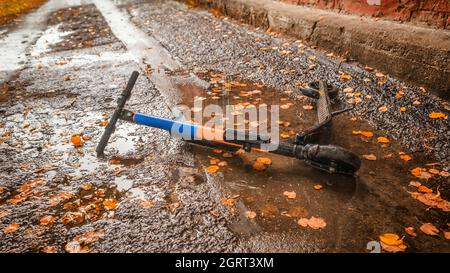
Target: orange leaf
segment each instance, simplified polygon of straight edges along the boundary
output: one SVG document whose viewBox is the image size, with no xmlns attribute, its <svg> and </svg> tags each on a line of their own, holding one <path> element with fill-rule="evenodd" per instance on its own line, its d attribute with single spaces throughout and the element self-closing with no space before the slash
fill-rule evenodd
<svg viewBox="0 0 450 273">
<path fill-rule="evenodd" d="M 269 166 L 265 164 L 258 161 L 255 161 L 252 166 L 253 168 L 254 169 L 259 171 L 263 171 L 267 169 L 268 167 Z"/>
<path fill-rule="evenodd" d="M 47 215 L 40 218 L 40 224 L 46 226 L 46 225 L 50 225 L 54 223 L 55 219 L 56 218 L 50 215 Z"/>
<path fill-rule="evenodd" d="M 352 134 L 357 135 L 362 135 L 369 138 L 373 137 L 373 133 L 369 131 L 352 131 Z"/>
<path fill-rule="evenodd" d="M 210 165 L 212 166 L 207 167 L 207 172 L 210 173 L 216 173 L 219 169 L 219 167 L 215 165 Z"/>
<path fill-rule="evenodd" d="M 103 201 L 103 204 L 106 209 L 111 210 L 115 209 L 116 208 L 118 204 L 117 200 L 113 199 L 107 199 Z"/>
<path fill-rule="evenodd" d="M 2 230 L 6 233 L 11 233 L 17 231 L 19 228 L 19 224 L 15 223 L 10 224 L 8 227 L 7 227 Z"/>
<path fill-rule="evenodd" d="M 323 186 L 319 184 L 312 186 L 315 188 L 313 189 L 319 190 L 323 188 Z"/>
<path fill-rule="evenodd" d="M 377 142 L 382 143 L 389 143 L 389 139 L 385 137 L 378 137 L 377 140 Z"/>
<path fill-rule="evenodd" d="M 284 191 L 283 194 L 284 195 L 289 199 L 294 199 L 296 198 L 296 194 L 295 191 Z"/>
<path fill-rule="evenodd" d="M 91 188 L 93 187 L 92 183 L 86 183 L 82 185 L 82 189 L 87 190 L 93 189 Z"/>
<path fill-rule="evenodd" d="M 252 219 L 256 217 L 256 212 L 252 211 L 247 211 L 246 210 L 245 215 L 248 219 Z"/>
<path fill-rule="evenodd" d="M 102 121 L 98 124 L 101 126 L 107 126 L 109 122 L 107 121 Z"/>
<path fill-rule="evenodd" d="M 429 118 L 434 119 L 447 119 L 447 117 L 444 113 L 440 112 L 432 112 L 429 114 Z"/>
<path fill-rule="evenodd" d="M 76 147 L 81 147 L 83 145 L 83 141 L 81 137 L 78 135 L 73 135 L 71 138 L 71 140 L 72 144 Z"/>
<path fill-rule="evenodd" d="M 429 188 L 423 185 L 422 185 L 418 187 L 418 191 L 424 193 L 431 193 L 433 192 L 432 189 Z"/>
<path fill-rule="evenodd" d="M 433 235 L 438 235 L 439 231 L 433 224 L 429 223 L 424 223 L 420 228 L 421 231 L 428 235 L 435 236 Z"/>
<path fill-rule="evenodd" d="M 409 161 L 412 160 L 412 157 L 402 152 L 400 152 L 399 155 L 401 159 L 405 161 Z"/>
<path fill-rule="evenodd" d="M 272 164 L 272 160 L 270 158 L 264 157 L 258 157 L 256 160 L 256 161 L 266 165 L 270 165 Z"/>
<path fill-rule="evenodd" d="M 415 232 L 414 228 L 412 227 L 405 227 L 404 229 L 406 233 L 413 237 L 416 237 L 417 235 Z"/>
<path fill-rule="evenodd" d="M 377 158 L 375 155 L 371 154 L 366 154 L 361 156 L 363 157 L 363 158 L 370 161 L 374 161 L 378 159 Z"/>
</svg>

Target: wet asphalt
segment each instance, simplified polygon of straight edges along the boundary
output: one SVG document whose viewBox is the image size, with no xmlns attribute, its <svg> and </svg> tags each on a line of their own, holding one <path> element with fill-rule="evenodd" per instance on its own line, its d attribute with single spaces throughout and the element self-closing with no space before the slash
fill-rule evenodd
<svg viewBox="0 0 450 273">
<path fill-rule="evenodd" d="M 77 236 L 92 229 L 105 232 L 99 240 L 83 244 L 83 251 L 106 252 L 227 252 L 231 251 L 312 252 L 325 251 L 366 252 L 366 244 L 386 232 L 402 234 L 405 226 L 419 227 L 423 222 L 431 222 L 443 230 L 448 229 L 448 212 L 430 209 L 409 196 L 410 169 L 437 161 L 439 170 L 448 171 L 450 128 L 449 120 L 429 120 L 428 115 L 432 110 L 449 114 L 448 104 L 422 90 L 386 76 L 379 77 L 359 65 L 311 48 L 300 41 L 240 24 L 200 9 L 190 9 L 181 3 L 169 1 L 114 1 L 116 9 L 98 8 L 89 1 L 80 1 L 81 6 L 59 7 L 49 13 L 36 39 L 28 40 L 21 68 L 4 76 L 0 105 L 1 122 L 0 197 L 0 252 L 43 251 L 50 246 L 57 252 L 68 251 L 67 244 Z M 104 128 L 101 124 L 112 112 L 117 98 L 133 69 L 141 72 L 128 105 L 129 109 L 158 116 L 173 117 L 171 107 L 178 103 L 189 103 L 182 85 L 199 89 L 200 95 L 207 96 L 211 71 L 223 74 L 225 78 L 264 85 L 262 100 L 272 103 L 277 100 L 296 102 L 298 85 L 321 77 L 342 90 L 351 86 L 357 91 L 341 94 L 342 101 L 357 106 L 355 111 L 336 120 L 328 140 L 362 154 L 375 153 L 379 158 L 402 151 L 414 156 L 412 163 L 388 158 L 372 162 L 365 161 L 356 178 L 329 176 L 313 170 L 298 161 L 272 157 L 273 164 L 267 172 L 259 173 L 250 168 L 254 156 L 228 159 L 228 167 L 215 174 L 205 172 L 211 157 L 220 157 L 209 150 L 188 145 L 159 130 L 120 123 L 106 151 L 106 158 L 96 158 L 94 150 Z M 420 234 L 417 238 L 406 238 L 409 251 L 432 252 L 449 251 L 448 240 Z M 306 209 L 307 215 L 324 217 L 328 226 L 323 230 L 310 230 L 299 227 L 294 218 L 284 216 L 294 207 Z M 127 24 L 132 22 L 149 49 L 121 41 L 120 23 L 123 18 L 123 32 L 128 32 Z M 386 149 L 371 139 L 368 143 L 351 134 L 352 130 L 374 131 L 377 136 L 388 136 L 392 141 Z M 449 199 L 448 178 L 435 176 L 423 183 L 442 192 L 443 197 Z M 75 134 L 86 136 L 82 147 L 76 148 L 69 140 Z M 64 223 L 68 212 L 81 212 L 82 220 Z M 223 206 L 222 197 L 237 196 L 236 206 Z M 293 189 L 298 195 L 297 200 L 286 200 L 282 192 Z M 70 193 L 70 197 L 53 206 L 52 201 L 60 193 Z M 49 214 L 55 218 L 54 224 L 43 225 L 39 219 Z M 108 199 L 116 200 L 119 205 L 113 210 L 101 204 Z M 1 38 L 20 30 L 20 24 L 5 30 Z M 257 217 L 250 221 L 243 214 L 248 210 L 257 211 Z M 13 222 L 20 226 L 16 232 L 3 232 Z M 43 180 L 27 189 L 22 186 L 31 179 Z M 285 118 L 298 126 L 302 126 L 292 113 Z M 325 187 L 319 192 L 311 187 L 318 183 Z M 350 74 L 351 80 L 341 80 L 341 73 Z M 17 203 L 11 202 L 24 192 L 24 199 Z M 389 109 L 381 114 L 377 109 L 386 104 Z M 394 98 L 400 89 L 404 93 L 401 99 Z M 300 116 L 305 118 L 310 112 L 301 110 Z M 407 107 L 405 113 L 397 110 L 403 106 Z M 82 188 L 91 183 L 93 189 Z M 349 121 L 353 115 L 358 121 Z"/>
</svg>

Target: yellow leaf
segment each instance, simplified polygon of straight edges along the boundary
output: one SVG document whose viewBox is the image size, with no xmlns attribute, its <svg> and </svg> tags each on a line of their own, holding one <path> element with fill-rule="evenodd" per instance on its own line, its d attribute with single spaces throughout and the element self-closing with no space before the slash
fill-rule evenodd
<svg viewBox="0 0 450 273">
<path fill-rule="evenodd" d="M 385 137 L 378 137 L 377 140 L 377 142 L 382 143 L 389 143 L 389 139 Z"/>
<path fill-rule="evenodd" d="M 409 161 L 412 160 L 412 157 L 402 152 L 400 152 L 399 155 L 401 159 L 405 161 Z"/>
<path fill-rule="evenodd" d="M 208 173 L 216 173 L 219 169 L 219 167 L 215 165 L 212 165 L 208 167 L 207 170 Z"/>
<path fill-rule="evenodd" d="M 444 113 L 438 112 L 432 112 L 429 114 L 429 118 L 434 119 L 447 119 L 447 117 Z"/>
<path fill-rule="evenodd" d="M 356 130 L 352 131 L 352 134 L 357 135 L 362 135 L 369 138 L 373 137 L 373 133 L 369 131 L 354 131 Z"/>
<path fill-rule="evenodd" d="M 350 80 L 352 77 L 350 75 L 343 73 L 340 75 L 340 78 L 343 80 Z"/>
<path fill-rule="evenodd" d="M 405 106 L 401 106 L 403 107 L 400 107 L 400 111 L 402 111 L 402 112 L 406 111 L 407 108 Z"/>
<path fill-rule="evenodd" d="M 388 245 L 395 246 L 397 246 L 403 244 L 403 240 L 401 240 L 399 236 L 396 234 L 390 233 L 386 233 L 380 236 L 379 237 L 380 241 Z"/>
<path fill-rule="evenodd" d="M 290 137 L 290 135 L 285 133 L 281 133 L 280 136 L 281 138 L 286 139 Z"/>
</svg>

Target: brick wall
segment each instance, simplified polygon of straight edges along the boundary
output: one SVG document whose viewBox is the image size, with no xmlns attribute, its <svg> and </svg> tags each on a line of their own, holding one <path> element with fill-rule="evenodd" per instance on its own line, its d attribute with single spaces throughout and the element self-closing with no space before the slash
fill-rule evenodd
<svg viewBox="0 0 450 273">
<path fill-rule="evenodd" d="M 426 24 L 436 27 L 446 28 L 450 28 L 450 20 L 449 16 L 450 12 L 450 0 L 280 0 L 280 1 L 293 4 L 313 6 L 319 8 L 326 9 L 330 9 L 352 14 L 363 15 L 384 18 L 408 22 L 408 21 Z"/>
</svg>

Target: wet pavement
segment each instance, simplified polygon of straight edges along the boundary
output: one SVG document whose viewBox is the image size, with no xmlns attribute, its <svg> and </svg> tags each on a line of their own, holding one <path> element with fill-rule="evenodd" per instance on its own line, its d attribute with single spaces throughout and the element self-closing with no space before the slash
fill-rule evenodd
<svg viewBox="0 0 450 273">
<path fill-rule="evenodd" d="M 50 0 L 46 5 L 26 18 L 39 16 L 41 24 L 33 26 L 32 38 L 21 41 L 30 19 L 2 34 L 0 45 L 8 44 L 10 52 L 20 52 L 20 59 L 1 57 L 13 66 L 1 67 L 3 80 L 0 101 L 0 148 L 2 155 L 0 162 L 0 251 L 115 252 L 237 251 L 304 252 L 368 252 L 366 243 L 378 240 L 382 233 L 396 233 L 404 237 L 408 252 L 449 252 L 450 247 L 443 234 L 449 227 L 448 207 L 427 206 L 410 196 L 419 189 L 410 185 L 410 181 L 419 181 L 446 200 L 450 199 L 448 180 L 450 131 L 449 119 L 429 120 L 430 111 L 449 113 L 447 103 L 429 95 L 418 87 L 413 87 L 350 62 L 341 62 L 341 58 L 311 48 L 300 41 L 233 22 L 217 13 L 188 8 L 181 3 L 169 1 L 83 1 L 76 4 Z M 173 117 L 171 110 L 177 103 L 191 106 L 196 95 L 207 103 L 238 105 L 242 108 L 267 104 L 287 105 L 280 110 L 280 132 L 287 137 L 315 123 L 314 102 L 297 93 L 299 85 L 320 78 L 325 79 L 340 88 L 341 106 L 356 104 L 355 112 L 336 117 L 328 134 L 322 141 L 346 147 L 362 158 L 362 166 L 355 177 L 331 175 L 312 169 L 299 160 L 258 153 L 233 154 L 186 144 L 158 130 L 121 122 L 107 147 L 105 159 L 95 157 L 95 147 L 120 93 L 133 69 L 141 72 L 128 105 L 128 109 L 163 117 Z M 311 216 L 323 218 L 327 226 L 318 230 L 298 225 L 297 220 Z M 256 171 L 251 165 L 261 156 L 272 158 L 272 164 L 264 171 Z M 425 235 L 418 227 L 429 221 L 442 231 L 438 236 Z M 414 177 L 410 171 L 417 167 L 424 168 L 422 178 Z M 417 238 L 406 235 L 404 227 L 415 227 Z M 220 171 L 211 174 L 206 167 L 217 164 Z M 373 136 L 356 135 L 354 131 L 372 132 Z M 388 137 L 389 143 L 378 143 L 377 137 Z M 83 144 L 76 148 L 71 137 L 75 137 Z M 287 198 L 284 192 L 295 192 L 295 198 Z M 376 160 L 365 160 L 363 155 L 374 155 Z M 386 105 L 388 109 L 380 113 L 379 108 Z M 14 51 L 14 43 L 23 45 Z"/>
</svg>

